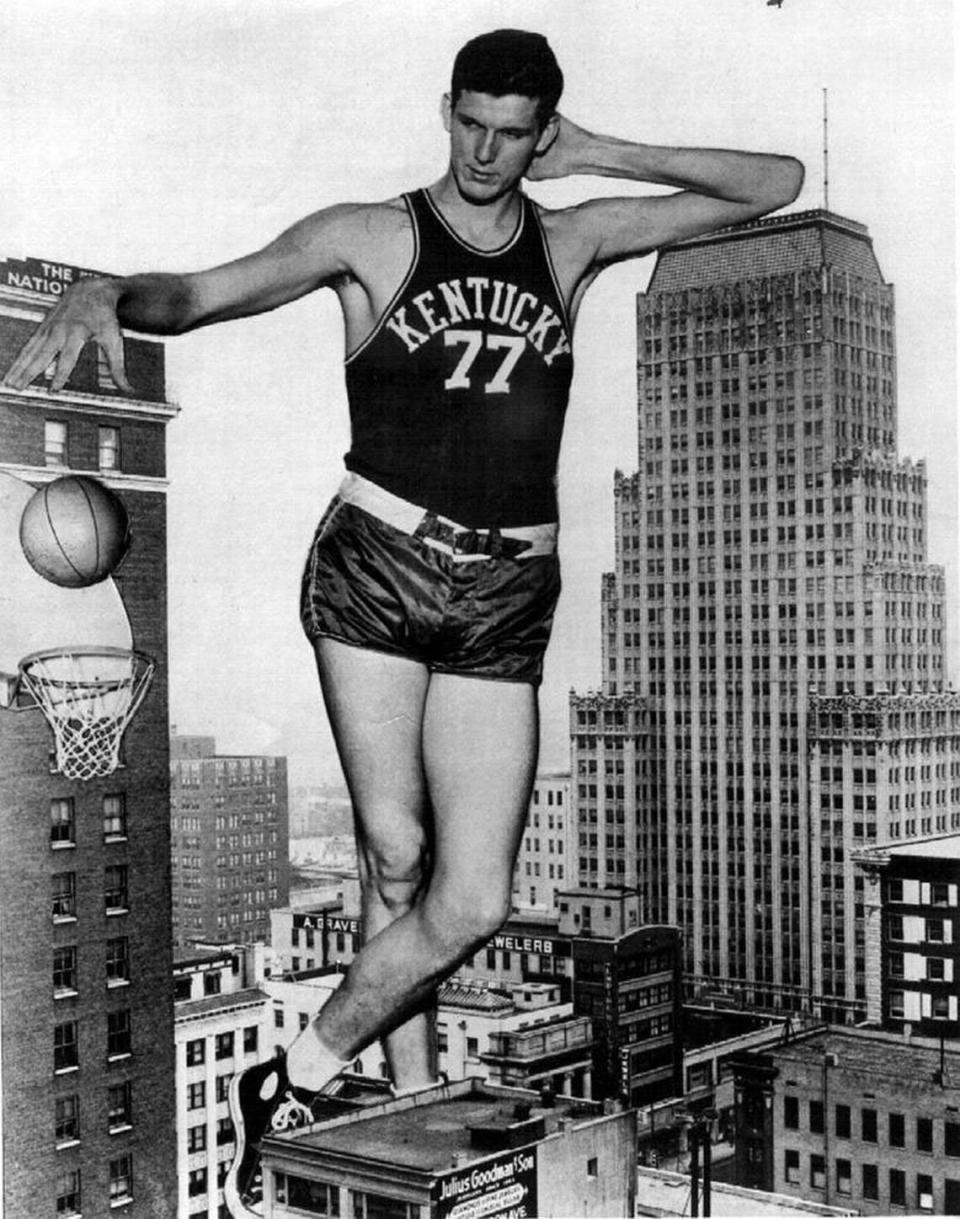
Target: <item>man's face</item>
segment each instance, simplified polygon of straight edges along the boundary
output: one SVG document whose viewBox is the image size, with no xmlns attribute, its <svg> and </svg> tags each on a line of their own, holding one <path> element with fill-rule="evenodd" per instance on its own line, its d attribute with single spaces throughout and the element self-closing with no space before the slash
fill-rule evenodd
<svg viewBox="0 0 960 1219">
<path fill-rule="evenodd" d="M 555 134 L 556 120 L 552 118 L 542 130 L 538 120 L 536 99 L 514 94 L 497 97 L 484 93 L 463 90 L 453 104 L 448 94 L 444 97 L 443 112 L 444 124 L 451 138 L 451 169 L 460 192 L 470 202 L 484 204 L 499 198 L 519 183 L 536 153 L 548 147 Z"/>
</svg>

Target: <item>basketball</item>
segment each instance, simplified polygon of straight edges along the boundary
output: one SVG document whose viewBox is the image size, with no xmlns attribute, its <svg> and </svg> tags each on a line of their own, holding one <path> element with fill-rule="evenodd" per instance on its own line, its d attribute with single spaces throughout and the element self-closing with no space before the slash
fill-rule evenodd
<svg viewBox="0 0 960 1219">
<path fill-rule="evenodd" d="M 66 475 L 38 489 L 26 504 L 20 521 L 20 543 L 27 560 L 37 573 L 54 584 L 65 587 L 84 588 L 104 580 L 117 566 L 127 552 L 130 540 L 127 512 L 118 496 L 97 479 L 86 475 Z"/>
</svg>

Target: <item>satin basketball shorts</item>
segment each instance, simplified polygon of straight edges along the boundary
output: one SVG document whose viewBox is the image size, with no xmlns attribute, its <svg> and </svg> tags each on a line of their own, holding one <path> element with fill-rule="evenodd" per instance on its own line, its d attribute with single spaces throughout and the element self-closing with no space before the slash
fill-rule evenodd
<svg viewBox="0 0 960 1219">
<path fill-rule="evenodd" d="M 413 659 L 435 672 L 539 685 L 561 583 L 555 526 L 539 526 L 529 530 L 505 530 L 502 544 L 498 534 L 491 546 L 474 531 L 444 532 L 449 523 L 440 521 L 438 529 L 422 528 L 402 514 L 403 528 L 382 518 L 380 494 L 368 504 L 377 514 L 357 505 L 356 478 L 349 477 L 321 519 L 309 552 L 302 579 L 301 620 L 309 641 L 327 637 L 351 645 Z M 536 535 L 536 544 L 511 539 L 510 534 Z M 494 553 L 478 553 L 478 546 Z"/>
</svg>

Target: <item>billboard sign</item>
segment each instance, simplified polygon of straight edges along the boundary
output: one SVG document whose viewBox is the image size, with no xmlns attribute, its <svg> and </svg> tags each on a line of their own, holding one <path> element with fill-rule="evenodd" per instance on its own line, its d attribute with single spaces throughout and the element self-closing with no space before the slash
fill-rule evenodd
<svg viewBox="0 0 960 1219">
<path fill-rule="evenodd" d="M 84 278 L 99 277 L 104 273 L 67 264 L 31 258 L 21 260 L 17 259 L 0 260 L 0 285 L 26 289 L 55 297 L 60 296 L 73 284 Z"/>
<path fill-rule="evenodd" d="M 449 1172 L 435 1181 L 432 1196 L 434 1219 L 533 1219 L 538 1213 L 536 1147 L 526 1147 Z"/>
</svg>

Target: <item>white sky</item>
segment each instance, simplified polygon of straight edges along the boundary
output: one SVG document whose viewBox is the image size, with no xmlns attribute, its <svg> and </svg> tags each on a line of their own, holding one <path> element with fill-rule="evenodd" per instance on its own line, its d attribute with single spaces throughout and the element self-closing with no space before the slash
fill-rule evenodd
<svg viewBox="0 0 960 1219">
<path fill-rule="evenodd" d="M 0 15 L 0 257 L 40 257 L 119 272 L 195 269 L 247 253 L 304 214 L 343 199 L 381 199 L 435 179 L 446 165 L 438 108 L 455 51 L 469 36 L 503 24 L 539 30 L 549 36 L 568 79 L 562 110 L 586 127 L 649 143 L 718 145 L 793 153 L 807 164 L 807 181 L 797 209 L 822 205 L 822 88 L 830 90 L 830 209 L 868 224 L 884 276 L 897 288 L 901 454 L 927 458 L 930 481 L 930 560 L 949 564 L 956 591 L 956 511 L 953 20 L 950 0 L 785 0 L 780 11 L 754 0 L 207 0 L 5 0 Z M 341 368 L 342 332 L 334 296 L 323 292 L 271 315 L 197 333 L 168 343 L 168 392 L 184 409 L 169 431 L 171 717 L 180 730 L 215 733 L 222 750 L 287 753 L 296 783 L 338 774 L 297 612 L 300 572 L 316 519 L 339 481 L 348 434 Z M 612 472 L 636 468 L 633 300 L 653 269 L 651 258 L 607 272 L 589 294 L 576 333 L 577 374 L 561 467 L 562 551 L 565 585 L 544 684 L 544 769 L 567 765 L 566 694 L 599 685 L 599 582 L 613 561 Z M 530 191 L 547 206 L 626 189 L 623 184 L 583 179 L 538 185 Z"/>
</svg>

